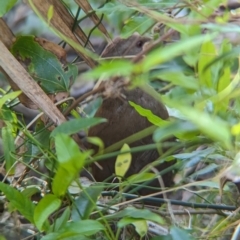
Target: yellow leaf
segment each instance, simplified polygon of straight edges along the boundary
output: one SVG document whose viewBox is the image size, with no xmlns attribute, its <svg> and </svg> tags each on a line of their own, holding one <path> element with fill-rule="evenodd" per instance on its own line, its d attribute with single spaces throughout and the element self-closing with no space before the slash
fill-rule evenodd
<svg viewBox="0 0 240 240">
<path fill-rule="evenodd" d="M 239 135 L 240 133 L 240 123 L 233 125 L 231 129 L 231 133 L 236 136 L 237 135 Z"/>
<path fill-rule="evenodd" d="M 53 5 L 50 5 L 50 6 L 47 13 L 48 24 L 49 24 L 53 16 L 54 10 Z"/>
<path fill-rule="evenodd" d="M 129 168 L 130 167 L 132 158 L 131 153 L 121 153 L 123 152 L 130 151 L 130 146 L 129 148 L 128 144 L 124 144 L 120 151 L 121 152 L 117 157 L 115 164 L 115 171 L 116 175 L 120 178 L 120 177 L 124 177 Z"/>
<path fill-rule="evenodd" d="M 139 220 L 135 220 L 131 223 L 134 225 L 137 232 L 141 237 L 145 236 L 147 233 L 148 228 L 147 221 L 143 219 Z"/>
</svg>

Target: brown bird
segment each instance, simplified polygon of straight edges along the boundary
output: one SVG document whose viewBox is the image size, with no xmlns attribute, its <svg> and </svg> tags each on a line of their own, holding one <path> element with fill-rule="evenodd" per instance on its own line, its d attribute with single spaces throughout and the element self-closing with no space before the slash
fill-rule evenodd
<svg viewBox="0 0 240 240">
<path fill-rule="evenodd" d="M 104 142 L 104 146 L 108 147 L 115 143 L 128 137 L 152 125 L 145 117 L 139 115 L 134 108 L 129 105 L 128 101 L 132 101 L 141 106 L 152 111 L 156 115 L 165 120 L 169 117 L 168 112 L 164 105 L 143 91 L 139 87 L 132 90 L 122 89 L 121 93 L 125 96 L 124 99 L 110 97 L 104 100 L 102 104 L 95 115 L 97 117 L 105 118 L 109 121 L 90 128 L 88 136 L 97 136 Z M 114 40 L 112 44 L 108 45 L 103 52 L 101 56 L 104 57 L 114 56 L 133 55 L 137 54 L 141 52 L 144 44 L 151 39 L 135 34 L 127 39 L 122 39 L 118 38 Z M 131 165 L 125 177 L 127 177 L 140 172 L 145 166 L 158 158 L 159 154 L 157 150 L 147 150 L 149 151 L 132 153 L 132 160 Z M 110 158 L 97 162 L 103 167 L 102 171 L 94 163 L 92 166 L 92 173 L 96 181 L 100 182 L 114 175 L 115 169 L 115 163 L 116 157 Z M 152 143 L 152 136 L 149 136 L 130 144 L 130 147 L 143 146 Z M 173 172 L 169 172 L 162 176 L 165 186 L 169 186 L 172 184 Z M 160 171 L 171 165 L 173 162 L 165 162 L 156 167 Z M 154 192 L 146 187 L 138 191 L 142 196 Z M 157 179 L 156 179 L 148 185 L 160 187 Z M 95 145 L 93 149 L 97 150 Z"/>
</svg>

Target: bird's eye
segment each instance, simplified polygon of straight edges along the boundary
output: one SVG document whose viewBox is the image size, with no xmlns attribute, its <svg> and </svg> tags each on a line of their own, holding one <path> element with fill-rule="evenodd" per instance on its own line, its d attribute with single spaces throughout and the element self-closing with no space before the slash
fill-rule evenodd
<svg viewBox="0 0 240 240">
<path fill-rule="evenodd" d="M 224 5 L 220 5 L 219 8 L 219 10 L 223 12 L 226 11 L 226 7 Z"/>
<path fill-rule="evenodd" d="M 138 41 L 136 44 L 137 47 L 140 48 L 143 46 L 143 41 Z"/>
</svg>

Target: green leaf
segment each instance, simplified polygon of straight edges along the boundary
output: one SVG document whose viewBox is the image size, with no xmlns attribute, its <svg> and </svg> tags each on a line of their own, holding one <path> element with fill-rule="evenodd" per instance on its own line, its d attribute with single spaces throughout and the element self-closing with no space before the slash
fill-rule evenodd
<svg viewBox="0 0 240 240">
<path fill-rule="evenodd" d="M 53 16 L 54 10 L 53 5 L 50 5 L 49 10 L 48 8 L 47 16 L 48 24 L 50 24 L 50 22 Z"/>
<path fill-rule="evenodd" d="M 0 111 L 0 119 L 2 119 L 6 124 L 11 123 L 12 132 L 15 133 L 16 133 L 18 129 L 17 126 L 18 120 L 15 112 L 10 109 L 5 105 L 4 105 Z"/>
<path fill-rule="evenodd" d="M 205 99 L 202 101 L 196 103 L 196 107 L 201 109 L 205 107 L 207 103 L 208 102 L 212 102 L 218 109 L 220 104 L 220 107 L 222 102 L 223 102 L 225 106 L 227 100 L 228 102 L 230 96 L 238 86 L 239 85 L 240 77 L 239 73 L 237 73 L 231 81 L 229 85 L 223 90 L 214 95 L 210 96 L 209 98 Z"/>
<path fill-rule="evenodd" d="M 41 240 L 92 240 L 92 238 L 88 238 L 80 233 L 81 234 L 69 234 L 69 236 L 64 237 L 63 238 L 61 234 L 55 233 L 51 233 L 41 238 Z"/>
<path fill-rule="evenodd" d="M 32 197 L 33 195 L 39 193 L 37 194 L 41 194 L 41 190 L 37 187 L 33 186 L 29 186 L 23 190 L 22 193 L 24 195 L 28 198 Z"/>
<path fill-rule="evenodd" d="M 41 86 L 43 90 L 47 93 L 68 92 L 71 86 L 77 75 L 77 67 L 71 64 L 64 64 L 59 60 L 57 56 L 50 51 L 45 49 L 38 43 L 37 39 L 33 36 L 19 36 L 16 40 L 12 46 L 11 51 L 14 56 L 24 65 L 29 73 L 36 82 Z"/>
<path fill-rule="evenodd" d="M 130 224 L 134 225 L 135 228 L 137 233 L 142 237 L 146 235 L 147 233 L 148 228 L 147 221 L 142 219 L 137 220 L 133 218 L 129 218 L 127 217 L 122 219 L 117 223 L 119 224 L 117 224 L 119 228 L 121 228 L 125 227 L 125 226 Z"/>
<path fill-rule="evenodd" d="M 71 183 L 76 177 L 79 173 L 83 166 L 86 158 L 90 155 L 90 152 L 84 152 L 84 153 L 80 151 L 78 146 L 73 139 L 68 136 L 64 134 L 58 134 L 55 138 L 55 142 L 57 158 L 59 165 L 56 173 L 53 180 L 53 184 L 52 186 L 53 192 L 56 196 L 60 196 L 64 195 L 67 189 Z"/>
<path fill-rule="evenodd" d="M 191 167 L 192 165 L 188 163 L 191 162 L 191 159 L 196 159 L 197 156 L 199 159 L 204 158 L 206 158 L 215 151 L 217 150 L 213 147 L 209 147 L 209 148 L 198 150 L 193 151 L 189 153 L 184 153 L 174 154 L 173 156 L 174 158 L 183 160 L 188 159 L 186 166 L 189 167 Z M 196 164 L 196 161 L 195 162 Z"/>
<path fill-rule="evenodd" d="M 54 233 L 52 233 L 41 238 L 41 240 L 71 240 L 76 238 L 73 237 L 80 237 L 76 239 L 89 239 L 85 236 L 90 236 L 99 232 L 100 231 L 104 230 L 105 228 L 102 224 L 97 221 L 93 220 L 80 220 L 82 221 L 75 222 L 71 222 L 67 223 L 65 227 L 64 227 L 60 230 Z M 81 237 L 85 237 L 86 238 L 81 238 Z"/>
<path fill-rule="evenodd" d="M 106 122 L 106 119 L 100 118 L 82 118 L 78 119 L 75 119 L 67 121 L 62 124 L 54 129 L 51 134 L 51 137 L 55 137 L 57 134 L 62 133 L 69 135 L 79 132 L 81 130 L 85 130 L 85 129 L 96 125 L 101 123 Z"/>
<path fill-rule="evenodd" d="M 227 88 L 231 81 L 231 68 L 233 61 L 234 63 L 233 58 L 232 60 L 230 56 L 228 59 L 224 59 L 224 56 L 223 59 L 220 61 L 218 61 L 219 77 L 217 84 L 217 92 L 220 92 L 226 88 Z M 220 57 L 230 53 L 233 51 L 232 46 L 227 40 L 226 40 L 222 42 L 221 47 Z"/>
<path fill-rule="evenodd" d="M 33 218 L 35 206 L 25 195 L 14 188 L 8 185 L 1 182 L 0 183 L 0 190 L 5 194 L 7 199 L 9 200 L 13 207 L 17 209 L 24 217 L 32 223 L 34 223 L 34 219 Z"/>
<path fill-rule="evenodd" d="M 214 11 L 218 8 L 221 3 L 222 5 L 222 1 L 220 0 L 212 0 L 210 1 L 204 1 L 204 3 L 205 7 L 201 9 L 201 14 L 204 16 L 209 16 L 214 13 Z"/>
<path fill-rule="evenodd" d="M 214 82 L 212 70 L 213 71 L 215 70 L 211 68 L 205 69 L 205 68 L 209 63 L 213 61 L 213 60 L 216 56 L 217 55 L 216 48 L 212 41 L 207 41 L 203 43 L 201 48 L 199 60 L 198 65 L 199 78 L 201 86 L 206 86 L 210 88 L 214 88 Z"/>
<path fill-rule="evenodd" d="M 199 132 L 197 128 L 193 123 L 179 120 L 173 120 L 166 125 L 159 128 L 155 131 L 153 135 L 153 139 L 155 142 L 159 142 L 164 140 L 165 139 L 170 137 L 175 136 L 181 139 L 192 139 L 199 134 Z"/>
<path fill-rule="evenodd" d="M 175 226 L 174 226 L 170 228 L 170 234 L 172 238 L 172 240 L 177 240 L 181 239 L 188 240 L 194 240 L 194 238 L 190 236 L 189 231 L 190 230 L 182 229 L 181 229 Z"/>
<path fill-rule="evenodd" d="M 30 137 L 26 143 L 26 146 L 27 150 L 23 156 L 23 161 L 26 163 L 28 163 L 34 159 L 38 154 L 42 153 L 43 149 L 49 149 L 50 143 L 50 139 L 49 137 L 51 133 L 44 125 L 45 124 L 41 121 L 37 121 L 35 129 L 36 133 L 32 136 L 32 140 Z"/>
<path fill-rule="evenodd" d="M 14 6 L 17 1 L 18 0 L 0 0 L 0 17 L 1 17 L 6 13 Z"/>
<path fill-rule="evenodd" d="M 134 66 L 130 61 L 125 59 L 125 60 L 114 59 L 110 61 L 105 60 L 97 67 L 90 71 L 85 74 L 84 77 L 92 79 L 93 78 L 100 78 L 107 79 L 113 76 L 129 76 L 132 71 Z"/>
<path fill-rule="evenodd" d="M 155 222 L 161 224 L 165 223 L 164 222 L 164 219 L 159 216 L 158 214 L 154 213 L 147 209 L 138 209 L 134 207 L 128 207 L 123 210 L 116 213 L 112 214 L 108 216 L 104 216 L 104 218 L 109 219 L 114 219 L 126 217 L 130 217 L 136 219 L 143 219 Z"/>
<path fill-rule="evenodd" d="M 93 186 L 91 186 L 87 188 L 83 189 L 79 196 L 74 202 L 71 215 L 71 219 L 74 221 L 78 221 L 81 219 L 88 219 L 93 210 L 95 209 L 97 200 L 103 189 L 103 186 L 97 185 Z"/>
<path fill-rule="evenodd" d="M 140 34 L 144 34 L 148 29 L 152 27 L 155 22 L 154 20 L 145 15 L 135 15 L 126 21 L 121 33 L 121 37 L 123 38 L 127 38 L 129 37 L 136 32 L 137 32 Z"/>
<path fill-rule="evenodd" d="M 167 81 L 175 85 L 184 87 L 184 88 L 193 90 L 197 90 L 199 87 L 199 83 L 195 76 L 192 75 L 188 76 L 186 75 L 182 72 L 176 72 L 172 71 L 168 72 L 167 71 L 163 71 L 158 74 L 158 78 L 162 80 Z"/>
<path fill-rule="evenodd" d="M 188 120 L 197 126 L 199 130 L 207 136 L 211 138 L 212 140 L 220 142 L 223 146 L 227 148 L 231 148 L 232 147 L 231 140 L 231 135 L 230 128 L 229 124 L 218 117 L 216 116 L 211 116 L 211 115 L 199 110 L 192 107 L 183 106 L 181 103 L 165 98 L 165 102 L 170 106 L 175 108 L 179 110 L 186 118 Z"/>
<path fill-rule="evenodd" d="M 195 179 L 201 177 L 199 176 L 203 176 L 204 179 L 204 175 L 207 176 L 205 175 L 210 174 L 214 172 L 217 172 L 218 168 L 219 170 L 219 165 L 213 163 L 213 164 L 208 165 L 205 167 L 197 171 L 195 169 L 195 172 L 189 176 L 190 178 Z"/>
<path fill-rule="evenodd" d="M 119 178 L 120 179 L 125 176 L 131 164 L 132 156 L 130 152 L 128 153 L 121 153 L 123 152 L 130 151 L 130 146 L 129 148 L 128 144 L 124 144 L 120 151 L 120 153 L 117 157 L 117 158 L 115 162 L 115 172 L 116 174 Z"/>
<path fill-rule="evenodd" d="M 6 102 L 13 99 L 17 98 L 21 93 L 21 91 L 14 91 L 16 92 L 12 92 L 0 97 L 0 110 Z"/>
<path fill-rule="evenodd" d="M 127 182 L 133 183 L 137 183 L 146 182 L 150 180 L 151 180 L 156 177 L 156 174 L 152 173 L 144 172 L 139 172 L 141 173 L 134 174 L 130 176 L 127 178 Z"/>
<path fill-rule="evenodd" d="M 53 231 L 58 231 L 63 228 L 66 224 L 70 217 L 70 207 L 66 207 L 66 208 L 60 217 L 55 220 L 54 222 L 51 226 L 50 231 L 55 232 Z"/>
<path fill-rule="evenodd" d="M 238 124 L 233 125 L 231 129 L 231 133 L 236 136 L 239 135 L 240 135 L 240 123 L 236 123 Z"/>
<path fill-rule="evenodd" d="M 5 235 L 4 237 L 1 233 L 0 236 L 0 240 L 7 240 L 5 237 Z"/>
<path fill-rule="evenodd" d="M 219 141 L 223 146 L 227 148 L 231 148 L 231 137 L 230 128 L 226 122 L 215 116 L 212 116 L 208 114 L 194 109 L 182 108 L 181 107 L 181 112 L 192 122 L 207 136 L 216 141 Z"/>
<path fill-rule="evenodd" d="M 58 209 L 61 205 L 61 200 L 54 195 L 52 194 L 47 194 L 42 198 L 35 208 L 34 213 L 34 221 L 37 228 L 41 231 L 44 229 L 45 230 L 43 225 L 50 215 Z"/>
<path fill-rule="evenodd" d="M 205 41 L 209 41 L 209 39 L 211 39 L 216 35 L 201 35 L 199 36 L 195 36 L 186 40 L 175 43 L 170 45 L 163 48 L 158 48 L 147 55 L 140 63 L 136 65 L 136 69 L 141 69 L 142 72 L 148 72 L 152 68 L 157 65 L 168 61 L 179 55 L 183 54 L 183 52 L 186 52 L 200 45 Z"/>
<path fill-rule="evenodd" d="M 88 143 L 90 143 L 97 146 L 98 148 L 98 153 L 101 153 L 102 152 L 104 148 L 104 144 L 102 140 L 100 138 L 96 137 L 87 137 L 86 139 Z"/>
<path fill-rule="evenodd" d="M 117 13 L 122 12 L 133 11 L 131 12 L 135 11 L 133 10 L 127 6 L 125 6 L 125 5 L 118 2 L 109 2 L 105 4 L 104 5 L 104 6 L 100 8 L 98 8 L 97 7 L 96 12 L 100 13 L 109 14 L 115 14 L 115 17 Z"/>
<path fill-rule="evenodd" d="M 130 106 L 131 106 L 142 116 L 147 118 L 148 120 L 148 121 L 157 126 L 163 126 L 169 123 L 167 122 L 169 121 L 166 121 L 157 116 L 153 114 L 151 110 L 147 109 L 144 108 L 139 105 L 134 103 L 135 102 L 129 101 Z"/>
<path fill-rule="evenodd" d="M 142 237 L 146 235 L 147 233 L 148 228 L 147 221 L 145 220 L 133 220 L 132 223 L 133 224 L 135 228 L 137 233 Z M 133 219 L 131 218 L 127 219 L 130 221 Z"/>
<path fill-rule="evenodd" d="M 11 168 L 10 174 L 14 174 L 15 168 L 13 168 L 13 166 L 15 163 L 16 162 L 15 151 L 14 137 L 12 132 L 12 128 L 9 123 L 8 126 L 2 128 L 2 136 L 4 155 L 6 165 L 6 169 L 8 172 Z"/>
</svg>

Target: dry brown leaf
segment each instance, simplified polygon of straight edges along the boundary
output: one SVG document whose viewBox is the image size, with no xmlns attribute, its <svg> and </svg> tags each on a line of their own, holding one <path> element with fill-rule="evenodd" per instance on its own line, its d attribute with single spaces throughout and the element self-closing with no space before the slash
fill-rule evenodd
<svg viewBox="0 0 240 240">
<path fill-rule="evenodd" d="M 43 38 L 41 38 L 35 37 L 35 41 L 39 43 L 44 49 L 49 51 L 55 55 L 56 55 L 60 62 L 65 63 L 66 61 L 66 51 L 60 46 Z"/>
</svg>

